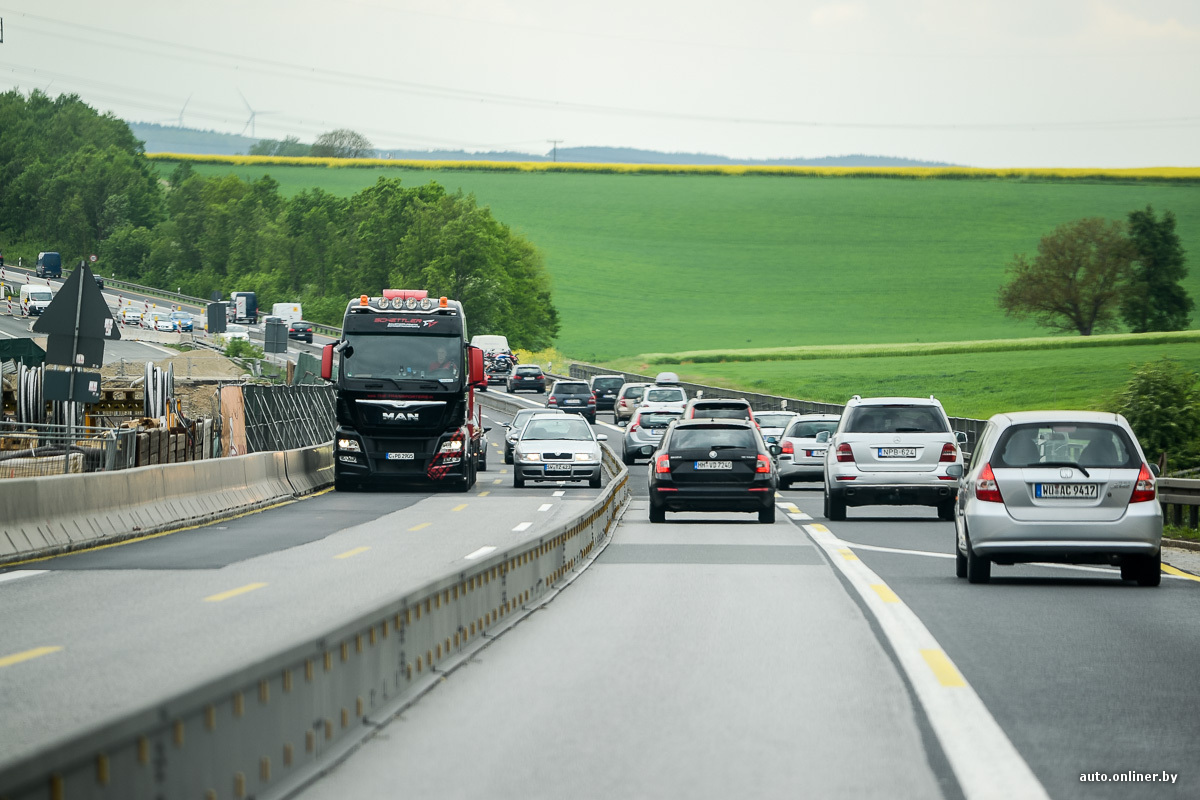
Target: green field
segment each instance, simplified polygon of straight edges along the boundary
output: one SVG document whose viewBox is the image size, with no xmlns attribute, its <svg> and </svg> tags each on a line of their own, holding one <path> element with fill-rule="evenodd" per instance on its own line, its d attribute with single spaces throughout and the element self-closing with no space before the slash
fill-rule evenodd
<svg viewBox="0 0 1200 800">
<path fill-rule="evenodd" d="M 1148 204 L 1176 213 L 1185 249 L 1200 254 L 1200 186 L 1191 184 L 994 180 L 936 180 L 490 172 L 201 164 L 194 167 L 200 174 L 236 174 L 250 179 L 269 173 L 288 195 L 316 185 L 339 195 L 349 195 L 387 175 L 411 185 L 432 181 L 470 193 L 544 252 L 563 326 L 557 347 L 577 359 L 598 361 L 650 352 L 852 343 L 972 340 L 1034 336 L 1042 330 L 1005 318 L 994 299 L 1008 262 L 1016 252 L 1034 252 L 1039 238 L 1060 223 L 1088 216 L 1119 218 Z M 1193 269 L 1186 288 L 1200 298 L 1200 269 Z"/>
<path fill-rule="evenodd" d="M 864 396 L 937 396 L 950 415 L 985 419 L 997 412 L 1040 409 L 1105 409 L 1113 395 L 1122 389 L 1131 376 L 1130 367 L 1167 356 L 1196 371 L 1200 371 L 1200 346 L 1193 343 L 1075 349 L 967 353 L 948 355 L 902 356 L 811 360 L 686 364 L 674 369 L 687 381 L 832 403 L 844 403 L 852 393 Z"/>
</svg>

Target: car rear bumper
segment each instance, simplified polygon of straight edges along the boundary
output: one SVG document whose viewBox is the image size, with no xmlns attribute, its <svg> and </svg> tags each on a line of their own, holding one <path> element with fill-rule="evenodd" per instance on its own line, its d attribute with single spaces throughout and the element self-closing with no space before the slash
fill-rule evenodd
<svg viewBox="0 0 1200 800">
<path fill-rule="evenodd" d="M 688 486 L 650 487 L 650 503 L 657 507 L 672 511 L 718 512 L 723 511 L 757 511 L 769 508 L 775 503 L 775 486 L 758 485 L 753 487 Z"/>
<path fill-rule="evenodd" d="M 971 501 L 962 517 L 974 552 L 1001 562 L 1047 561 L 1088 562 L 1103 561 L 1106 555 L 1152 555 L 1160 551 L 1162 535 L 1162 514 L 1158 502 L 1132 503 L 1121 518 L 1113 521 L 1055 521 L 1051 520 L 1023 521 L 1014 519 L 1002 504 Z"/>
<path fill-rule="evenodd" d="M 789 479 L 820 479 L 824 474 L 824 459 L 814 459 L 809 462 L 780 459 L 777 465 L 777 470 L 780 478 Z"/>
<path fill-rule="evenodd" d="M 842 499 L 847 506 L 890 505 L 902 505 L 935 506 L 956 499 L 958 488 L 957 482 L 950 481 L 926 484 L 885 483 L 881 484 L 863 483 L 856 481 L 828 481 L 830 495 Z"/>
</svg>

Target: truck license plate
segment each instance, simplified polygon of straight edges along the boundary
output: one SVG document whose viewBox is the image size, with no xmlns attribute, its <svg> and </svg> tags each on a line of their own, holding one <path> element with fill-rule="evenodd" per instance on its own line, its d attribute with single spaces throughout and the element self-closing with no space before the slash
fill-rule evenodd
<svg viewBox="0 0 1200 800">
<path fill-rule="evenodd" d="M 414 453 L 408 452 L 388 452 L 386 455 L 387 460 L 394 460 L 405 461 L 414 459 Z"/>
</svg>

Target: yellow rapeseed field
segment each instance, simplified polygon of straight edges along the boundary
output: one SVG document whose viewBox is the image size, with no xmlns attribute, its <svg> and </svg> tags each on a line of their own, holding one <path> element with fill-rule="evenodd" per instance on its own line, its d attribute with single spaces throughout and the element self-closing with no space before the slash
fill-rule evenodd
<svg viewBox="0 0 1200 800">
<path fill-rule="evenodd" d="M 1200 167 L 1165 167 L 1120 169 L 1102 168 L 1005 168 L 1001 169 L 958 167 L 826 167 L 792 166 L 638 164 L 457 161 L 366 159 L 153 153 L 146 156 L 153 160 L 253 166 L 323 166 L 331 168 L 392 168 L 416 170 L 458 170 L 532 172 L 588 172 L 612 174 L 707 175 L 758 175 L 788 177 L 844 177 L 971 180 L 980 179 L 1039 180 L 1199 181 Z"/>
</svg>

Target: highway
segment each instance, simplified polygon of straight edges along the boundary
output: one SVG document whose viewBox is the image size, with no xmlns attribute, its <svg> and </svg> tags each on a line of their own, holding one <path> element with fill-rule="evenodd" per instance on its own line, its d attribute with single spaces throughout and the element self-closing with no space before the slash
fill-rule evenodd
<svg viewBox="0 0 1200 800">
<path fill-rule="evenodd" d="M 973 586 L 953 577 L 953 528 L 928 508 L 851 508 L 846 522 L 824 521 L 819 483 L 780 492 L 777 523 L 761 526 L 751 514 L 669 514 L 665 526 L 647 523 L 644 461 L 630 469 L 634 499 L 598 560 L 550 603 L 492 642 L 300 795 L 305 798 L 416 796 L 455 797 L 995 797 L 1114 798 L 1200 795 L 1199 725 L 1188 668 L 1200 658 L 1197 581 L 1168 574 L 1156 590 L 1122 583 L 1115 569 L 1032 565 L 995 568 L 991 585 Z M 504 415 L 489 410 L 490 468 L 470 493 L 328 492 L 239 518 L 114 547 L 25 564 L 0 573 L 5 636 L 0 651 L 0 765 L 296 643 L 407 590 L 454 571 L 478 551 L 528 540 L 598 495 L 584 484 L 538 485 L 516 490 L 499 454 Z M 1083 781 L 1080 775 L 1128 773 L 1176 775 L 1175 784 Z M 604 413 L 596 427 L 618 445 L 621 434 Z M 541 406 L 542 396 L 521 395 L 518 402 Z"/>
</svg>

